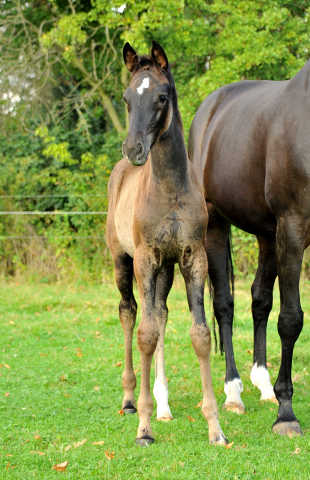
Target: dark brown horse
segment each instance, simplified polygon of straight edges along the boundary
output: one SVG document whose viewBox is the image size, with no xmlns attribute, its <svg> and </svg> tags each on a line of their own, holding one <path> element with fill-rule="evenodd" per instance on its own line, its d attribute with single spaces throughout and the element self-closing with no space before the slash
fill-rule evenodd
<svg viewBox="0 0 310 480">
<path fill-rule="evenodd" d="M 219 325 L 221 342 L 226 351 L 226 366 L 225 391 L 228 395 L 225 406 L 240 411 L 244 409 L 240 396 L 242 385 L 234 360 L 232 341 L 233 301 L 229 287 L 227 269 L 229 254 L 229 236 L 231 224 L 256 235 L 259 245 L 259 265 L 252 288 L 252 309 L 254 325 L 254 363 L 251 375 L 252 382 L 262 390 L 262 398 L 272 398 L 273 394 L 266 365 L 266 328 L 269 314 L 272 307 L 274 282 L 278 275 L 281 307 L 278 322 L 278 329 L 282 346 L 282 357 L 278 378 L 274 387 L 275 396 L 279 403 L 278 417 L 272 430 L 283 435 L 302 434 L 299 422 L 296 418 L 292 408 L 293 387 L 291 377 L 291 368 L 294 345 L 302 329 L 303 323 L 303 313 L 300 302 L 299 283 L 303 252 L 310 242 L 310 138 L 309 129 L 310 107 L 310 62 L 290 81 L 244 81 L 225 86 L 212 93 L 200 106 L 192 123 L 189 140 L 189 156 L 204 187 L 209 216 L 206 248 L 209 264 L 209 272 L 214 289 L 214 310 Z"/>
<path fill-rule="evenodd" d="M 133 294 L 132 283 L 135 273 L 141 301 L 142 316 L 138 331 L 138 342 L 141 358 L 141 389 L 137 407 L 140 421 L 136 440 L 136 444 L 148 444 L 154 441 L 150 422 L 153 406 L 150 390 L 150 371 L 152 358 L 155 351 L 156 377 L 154 393 L 158 403 L 157 418 L 167 420 L 172 418 L 168 403 L 168 389 L 165 372 L 163 343 L 167 316 L 166 300 L 173 282 L 174 264 L 178 263 L 185 281 L 189 306 L 193 322 L 190 332 L 192 343 L 200 364 L 203 393 L 202 411 L 208 422 L 210 443 L 219 444 L 228 443 L 218 422 L 218 411 L 212 385 L 210 367 L 210 331 L 207 325 L 204 310 L 204 286 L 207 274 L 207 259 L 204 247 L 208 216 L 202 190 L 192 166 L 188 159 L 174 81 L 165 52 L 159 44 L 153 42 L 151 56 L 138 56 L 128 43 L 124 47 L 123 55 L 126 66 L 132 74 L 130 85 L 125 92 L 124 97 L 129 113 L 129 133 L 123 145 L 124 158 L 115 167 L 109 180 L 109 209 L 107 223 L 107 234 L 108 244 L 114 261 L 116 282 L 122 298 L 119 307 L 120 318 L 125 338 L 125 370 L 123 376 L 123 411 L 132 413 L 136 411 L 134 392 L 136 381 L 132 359 L 132 340 L 137 307 Z"/>
</svg>

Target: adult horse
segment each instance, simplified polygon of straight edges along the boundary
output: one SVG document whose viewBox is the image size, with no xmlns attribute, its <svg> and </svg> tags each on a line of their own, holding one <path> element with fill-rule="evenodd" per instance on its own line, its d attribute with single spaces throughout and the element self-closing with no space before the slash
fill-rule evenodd
<svg viewBox="0 0 310 480">
<path fill-rule="evenodd" d="M 226 439 L 219 425 L 217 405 L 213 391 L 210 368 L 210 331 L 207 325 L 204 310 L 204 286 L 207 274 L 207 259 L 204 247 L 208 216 L 202 190 L 192 166 L 188 159 L 174 81 L 165 52 L 158 43 L 153 42 L 151 56 L 138 56 L 128 43 L 124 46 L 123 54 L 125 63 L 132 75 L 130 85 L 123 95 L 129 111 L 129 131 L 123 146 L 124 158 L 114 168 L 109 181 L 109 208 L 107 222 L 107 240 L 114 262 L 116 283 L 122 297 L 118 308 L 125 338 L 125 370 L 123 376 L 123 411 L 132 413 L 136 411 L 134 392 L 136 381 L 132 359 L 132 340 L 137 307 L 133 294 L 132 283 L 135 273 L 141 301 L 142 316 L 138 331 L 138 345 L 141 357 L 141 389 L 137 407 L 140 420 L 136 440 L 137 444 L 148 444 L 154 441 L 150 422 L 153 406 L 150 390 L 150 371 L 152 358 L 155 351 L 156 377 L 154 391 L 158 406 L 158 417 L 171 420 L 171 414 L 168 404 L 168 388 L 165 374 L 163 342 L 167 315 L 166 299 L 173 283 L 174 264 L 178 262 L 185 281 L 189 306 L 193 322 L 190 332 L 192 343 L 200 364 L 203 393 L 202 411 L 208 423 L 210 444 L 227 444 Z"/>
<path fill-rule="evenodd" d="M 310 138 L 309 129 L 310 107 L 310 63 L 307 63 L 290 81 L 243 81 L 224 86 L 211 94 L 200 106 L 191 125 L 189 140 L 189 156 L 204 187 L 209 216 L 209 221 L 206 248 L 209 264 L 209 272 L 214 289 L 214 309 L 220 332 L 221 343 L 226 353 L 226 367 L 225 390 L 228 396 L 224 406 L 241 411 L 245 410 L 240 395 L 242 384 L 235 364 L 232 343 L 233 300 L 229 288 L 227 269 L 229 254 L 229 236 L 231 224 L 256 235 L 259 245 L 259 257 L 258 268 L 252 288 L 252 310 L 254 325 L 254 360 L 251 375 L 252 382 L 262 390 L 262 398 L 272 398 L 273 394 L 266 365 L 266 326 L 271 309 L 274 283 L 278 275 L 281 307 L 278 322 L 278 331 L 281 339 L 282 353 L 280 371 L 273 390 L 279 403 L 278 416 L 272 430 L 282 435 L 303 434 L 292 407 L 293 387 L 291 377 L 291 368 L 294 345 L 302 329 L 303 323 L 303 313 L 300 302 L 299 284 L 303 252 L 310 242 Z"/>
</svg>

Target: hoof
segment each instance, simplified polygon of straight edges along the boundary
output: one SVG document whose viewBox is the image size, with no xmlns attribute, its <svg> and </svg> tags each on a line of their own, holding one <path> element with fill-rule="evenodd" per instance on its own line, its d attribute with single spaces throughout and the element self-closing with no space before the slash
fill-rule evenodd
<svg viewBox="0 0 310 480">
<path fill-rule="evenodd" d="M 212 440 L 209 441 L 209 444 L 212 445 L 221 445 L 226 446 L 228 443 L 228 441 L 224 435 L 222 435 L 216 439 Z"/>
<path fill-rule="evenodd" d="M 154 439 L 150 437 L 146 438 L 136 438 L 135 441 L 137 446 L 145 447 L 151 445 L 153 442 L 154 444 Z"/>
<path fill-rule="evenodd" d="M 161 415 L 163 416 L 157 418 L 157 421 L 161 421 L 168 422 L 172 420 L 173 419 L 172 415 L 168 414 L 164 415 Z"/>
<path fill-rule="evenodd" d="M 231 411 L 238 414 L 245 414 L 245 407 L 243 404 L 237 403 L 224 403 L 222 408 L 227 411 Z"/>
<path fill-rule="evenodd" d="M 278 434 L 282 436 L 287 436 L 291 437 L 296 436 L 302 436 L 303 432 L 298 421 L 296 420 L 297 421 L 287 422 L 282 422 L 276 421 L 274 424 L 272 428 L 273 432 Z"/>
<path fill-rule="evenodd" d="M 137 411 L 137 409 L 133 407 L 131 408 L 129 408 L 123 409 L 123 413 L 126 414 L 135 414 Z"/>
<path fill-rule="evenodd" d="M 268 398 L 260 398 L 260 401 L 263 402 L 271 402 L 275 404 L 278 404 L 278 400 L 276 398 L 274 394 L 272 397 Z"/>
</svg>

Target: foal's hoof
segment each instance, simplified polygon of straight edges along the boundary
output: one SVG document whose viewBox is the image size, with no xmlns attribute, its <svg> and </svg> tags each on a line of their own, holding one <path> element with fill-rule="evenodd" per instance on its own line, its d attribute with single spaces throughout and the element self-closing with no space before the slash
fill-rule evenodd
<svg viewBox="0 0 310 480">
<path fill-rule="evenodd" d="M 268 398 L 262 397 L 260 399 L 261 402 L 271 402 L 275 404 L 278 404 L 278 400 L 276 399 L 275 395 L 272 396 Z"/>
<path fill-rule="evenodd" d="M 296 436 L 302 436 L 303 434 L 299 421 L 295 420 L 297 421 L 288 422 L 284 422 L 276 421 L 273 426 L 272 428 L 273 432 L 278 434 L 282 436 L 287 436 L 291 437 Z"/>
<path fill-rule="evenodd" d="M 123 409 L 123 413 L 126 414 L 135 414 L 137 411 L 138 410 L 134 407 L 130 408 Z"/>
<path fill-rule="evenodd" d="M 157 418 L 157 421 L 161 421 L 168 422 L 172 420 L 173 418 L 171 414 L 165 414 Z"/>
<path fill-rule="evenodd" d="M 229 403 L 225 402 L 222 408 L 227 411 L 231 411 L 236 413 L 239 414 L 245 414 L 245 406 L 241 403 Z"/>
<path fill-rule="evenodd" d="M 154 444 L 154 439 L 150 437 L 146 437 L 148 438 L 137 438 L 135 439 L 136 445 L 140 445 L 141 447 L 145 447 L 151 445 L 153 442 Z"/>
<path fill-rule="evenodd" d="M 209 441 L 210 446 L 211 445 L 221 445 L 226 446 L 228 443 L 228 441 L 224 435 L 221 435 L 217 438 Z"/>
</svg>

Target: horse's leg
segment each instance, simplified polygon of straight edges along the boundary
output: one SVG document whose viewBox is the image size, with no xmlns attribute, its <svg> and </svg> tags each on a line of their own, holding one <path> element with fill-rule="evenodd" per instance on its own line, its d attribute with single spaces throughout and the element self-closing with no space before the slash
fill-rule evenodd
<svg viewBox="0 0 310 480">
<path fill-rule="evenodd" d="M 135 252 L 134 261 L 134 269 L 140 295 L 141 309 L 141 320 L 138 329 L 138 343 L 141 359 L 141 387 L 138 402 L 139 425 L 136 440 L 136 444 L 146 445 L 154 442 L 153 433 L 151 427 L 151 417 L 153 409 L 153 402 L 150 390 L 150 373 L 152 358 L 156 348 L 159 335 L 159 330 L 156 319 L 155 305 L 156 285 L 157 277 L 159 273 L 159 268 L 156 264 L 156 258 L 152 259 L 148 253 L 143 249 L 138 247 Z"/>
<path fill-rule="evenodd" d="M 165 329 L 167 321 L 168 311 L 166 303 L 167 297 L 172 286 L 174 274 L 174 265 L 171 265 L 164 267 L 158 277 L 156 285 L 156 297 L 155 301 L 156 309 L 156 317 L 159 330 L 159 337 L 155 353 L 155 380 L 153 393 L 157 403 L 157 420 L 168 421 L 173 419 L 168 402 L 168 385 L 165 372 L 164 349 L 164 341 Z"/>
<path fill-rule="evenodd" d="M 259 244 L 259 254 L 258 267 L 251 291 L 252 293 L 252 311 L 254 326 L 254 352 L 253 367 L 251 373 L 251 380 L 254 386 L 260 389 L 261 393 L 261 400 L 269 400 L 276 403 L 277 401 L 270 380 L 269 374 L 266 363 L 266 331 L 269 314 L 272 308 L 274 283 L 277 275 L 277 271 L 275 245 L 275 239 L 268 239 L 257 236 Z"/>
<path fill-rule="evenodd" d="M 132 284 L 133 278 L 133 259 L 128 255 L 123 253 L 114 258 L 115 270 L 115 275 L 116 283 L 122 297 L 119 306 L 119 317 L 123 329 L 125 341 L 125 369 L 122 378 L 122 383 L 124 391 L 124 395 L 122 407 L 124 413 L 136 413 L 136 404 L 134 395 L 134 391 L 136 386 L 136 378 L 133 367 L 132 354 L 132 345 L 133 331 L 136 319 L 137 305 L 133 293 L 133 288 Z"/>
<path fill-rule="evenodd" d="M 305 242 L 306 231 L 308 227 L 303 219 L 296 216 L 289 216 L 278 219 L 276 243 L 277 265 L 280 293 L 280 302 L 281 306 L 278 321 L 278 330 L 281 340 L 282 352 L 281 363 L 278 378 L 274 387 L 274 391 L 279 404 L 278 417 L 273 426 L 273 431 L 282 435 L 303 435 L 299 422 L 294 414 L 292 406 L 293 387 L 291 376 L 292 359 L 294 346 L 298 338 L 303 326 L 303 312 L 301 308 L 299 290 L 299 284 L 302 260 Z"/>
<path fill-rule="evenodd" d="M 230 290 L 228 269 L 230 252 L 229 238 L 230 230 L 230 224 L 218 214 L 212 205 L 208 203 L 209 219 L 206 246 L 206 250 L 209 266 L 209 275 L 213 286 L 214 292 L 213 306 L 215 316 L 219 326 L 221 351 L 225 350 L 226 370 L 224 389 L 227 398 L 222 408 L 233 411 L 237 413 L 245 413 L 245 408 L 240 396 L 243 389 L 243 385 L 236 366 L 234 356 L 232 338 L 232 330 L 234 309 L 233 298 Z"/>
<path fill-rule="evenodd" d="M 210 363 L 211 341 L 211 337 L 210 330 L 206 322 L 204 306 L 204 289 L 207 273 L 207 260 L 205 251 L 203 247 L 192 255 L 190 247 L 187 247 L 184 252 L 180 261 L 180 268 L 185 281 L 187 293 L 188 303 L 192 318 L 192 326 L 190 330 L 190 334 L 194 350 L 199 360 L 201 375 L 203 393 L 202 412 L 208 423 L 209 429 L 209 440 L 210 444 L 221 444 L 226 445 L 227 441 L 219 424 L 217 403 L 215 398 L 212 384 Z"/>
</svg>

